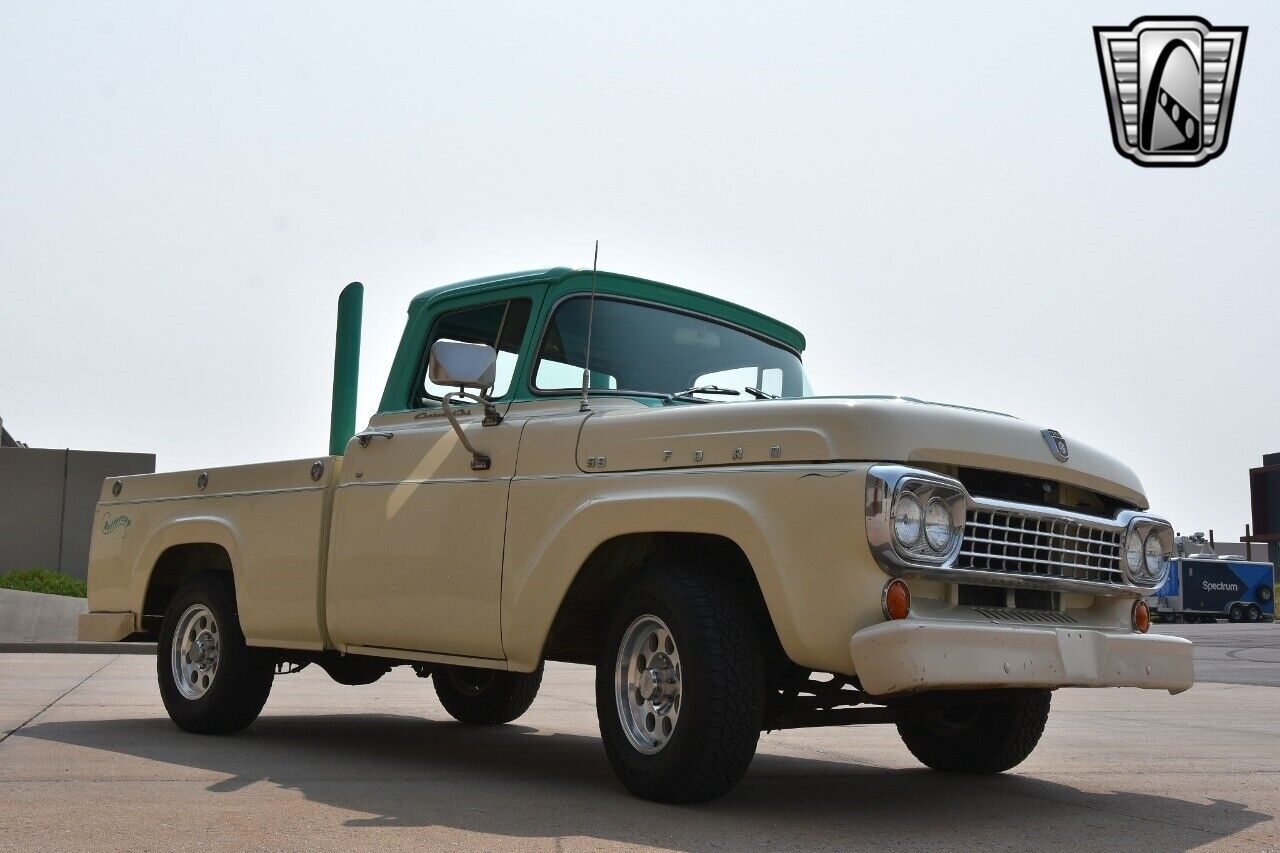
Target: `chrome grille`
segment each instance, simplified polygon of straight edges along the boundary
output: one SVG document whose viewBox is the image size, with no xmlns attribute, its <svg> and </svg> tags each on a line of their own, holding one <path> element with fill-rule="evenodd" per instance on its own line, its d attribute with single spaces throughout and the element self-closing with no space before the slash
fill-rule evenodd
<svg viewBox="0 0 1280 853">
<path fill-rule="evenodd" d="M 964 539 L 954 567 L 1025 577 L 1057 578 L 1111 584 L 1125 584 L 1121 566 L 1121 531 L 1073 519 L 1047 517 L 1000 509 L 975 508 L 967 511 Z"/>
</svg>

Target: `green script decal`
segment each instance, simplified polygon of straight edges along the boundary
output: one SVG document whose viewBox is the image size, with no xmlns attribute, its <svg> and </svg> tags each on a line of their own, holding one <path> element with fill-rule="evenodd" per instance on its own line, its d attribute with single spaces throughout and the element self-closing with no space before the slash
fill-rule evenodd
<svg viewBox="0 0 1280 853">
<path fill-rule="evenodd" d="M 121 527 L 128 528 L 131 524 L 131 520 L 129 516 L 125 515 L 120 515 L 113 517 L 108 513 L 104 513 L 102 528 L 103 534 L 108 534 L 117 528 Z"/>
</svg>

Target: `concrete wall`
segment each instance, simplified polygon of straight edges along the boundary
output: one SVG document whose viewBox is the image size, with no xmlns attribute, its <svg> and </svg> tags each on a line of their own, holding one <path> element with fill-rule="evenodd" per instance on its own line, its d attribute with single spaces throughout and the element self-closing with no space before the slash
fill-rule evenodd
<svg viewBox="0 0 1280 853">
<path fill-rule="evenodd" d="M 0 589 L 0 642 L 64 642 L 76 640 L 79 614 L 87 612 L 87 599 L 52 595 L 15 590 Z"/>
<path fill-rule="evenodd" d="M 95 507 L 104 480 L 109 477 L 155 472 L 155 455 L 146 454 L 4 447 L 0 451 L 0 575 L 12 570 L 42 567 L 84 579 L 86 575 L 89 542 Z"/>
</svg>

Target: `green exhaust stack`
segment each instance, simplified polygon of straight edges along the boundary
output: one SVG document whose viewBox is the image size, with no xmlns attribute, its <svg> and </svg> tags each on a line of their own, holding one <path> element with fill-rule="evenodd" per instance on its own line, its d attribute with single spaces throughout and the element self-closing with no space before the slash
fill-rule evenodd
<svg viewBox="0 0 1280 853">
<path fill-rule="evenodd" d="M 362 319 L 363 285 L 358 282 L 352 282 L 343 289 L 338 300 L 329 451 L 329 455 L 342 455 L 347 444 L 355 432 L 356 402 L 358 382 L 360 340 Z"/>
</svg>

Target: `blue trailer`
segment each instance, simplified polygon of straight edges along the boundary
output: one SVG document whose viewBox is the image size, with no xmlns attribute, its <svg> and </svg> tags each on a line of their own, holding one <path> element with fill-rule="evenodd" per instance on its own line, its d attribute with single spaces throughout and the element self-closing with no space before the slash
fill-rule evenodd
<svg viewBox="0 0 1280 853">
<path fill-rule="evenodd" d="M 1222 616 L 1231 622 L 1248 622 L 1271 621 L 1275 619 L 1275 568 L 1271 563 L 1201 557 L 1182 557 L 1172 560 L 1168 578 L 1154 596 L 1148 598 L 1148 604 L 1162 621 L 1211 622 Z"/>
</svg>

